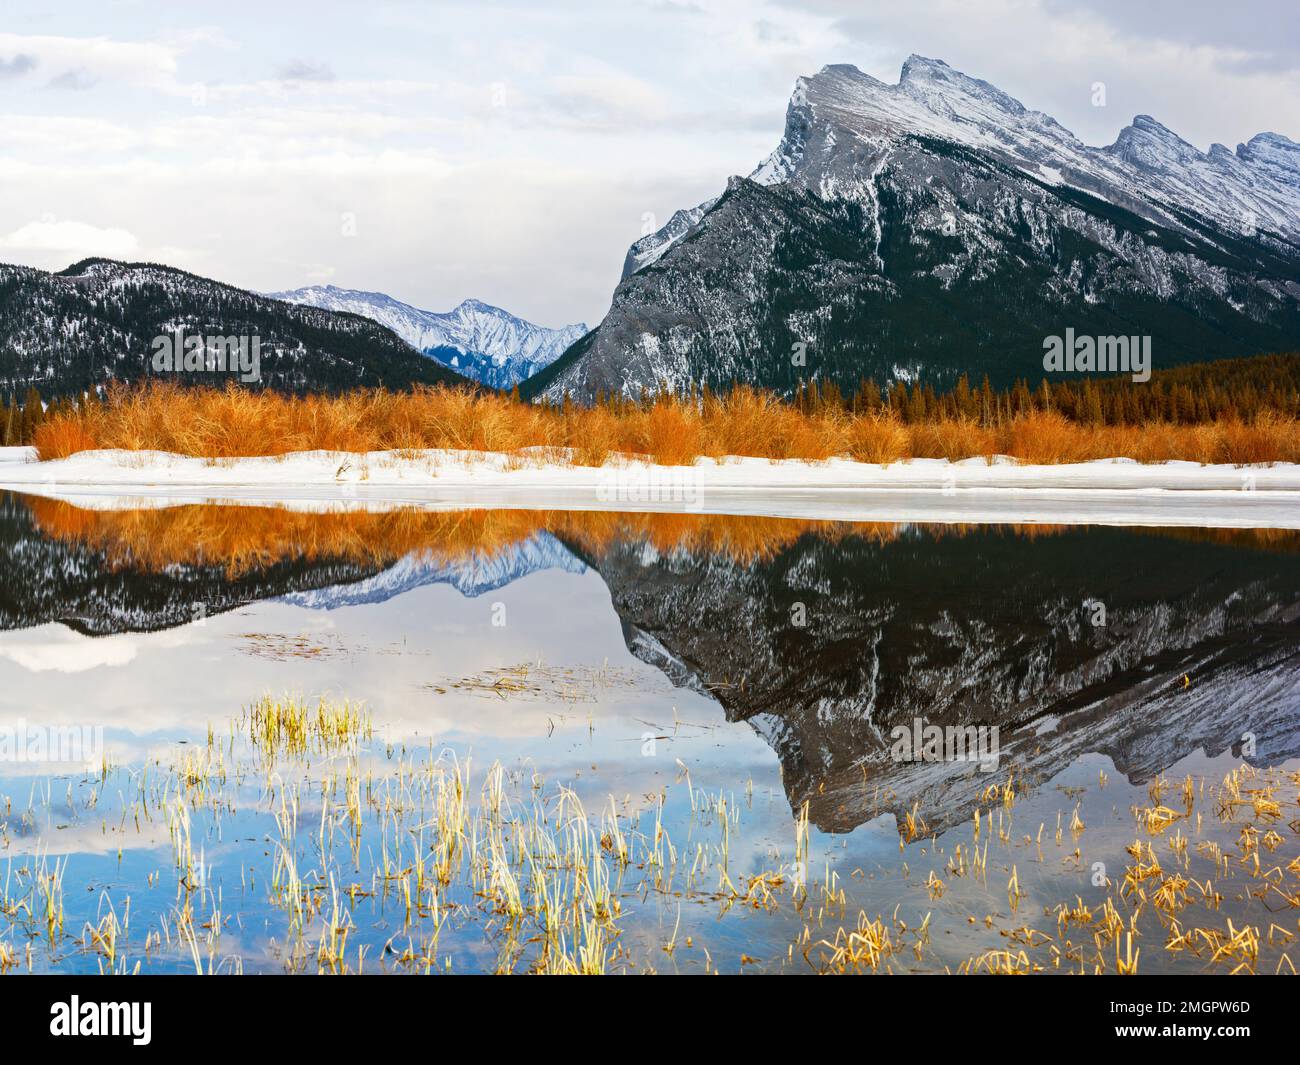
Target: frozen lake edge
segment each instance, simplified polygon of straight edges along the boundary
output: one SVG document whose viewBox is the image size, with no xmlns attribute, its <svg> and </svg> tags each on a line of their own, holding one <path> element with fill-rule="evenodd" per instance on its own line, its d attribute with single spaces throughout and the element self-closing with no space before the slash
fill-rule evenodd
<svg viewBox="0 0 1300 1065">
<path fill-rule="evenodd" d="M 348 453 L 308 452 L 269 457 L 211 460 L 151 451 L 91 451 L 60 460 L 37 461 L 31 448 L 0 449 L 0 487 L 102 510 L 203 503 L 286 506 L 306 510 L 419 508 L 440 509 L 546 509 L 729 514 L 852 521 L 1127 525 L 1244 528 L 1300 528 L 1300 465 L 1204 465 L 1188 462 L 1142 464 L 1122 459 L 1058 465 L 1022 465 L 1004 457 L 965 460 L 913 459 L 882 466 L 837 459 L 817 463 L 746 458 L 702 459 L 690 466 L 662 466 L 623 457 L 598 468 L 570 465 L 541 452 L 518 455 L 449 451 Z"/>
</svg>

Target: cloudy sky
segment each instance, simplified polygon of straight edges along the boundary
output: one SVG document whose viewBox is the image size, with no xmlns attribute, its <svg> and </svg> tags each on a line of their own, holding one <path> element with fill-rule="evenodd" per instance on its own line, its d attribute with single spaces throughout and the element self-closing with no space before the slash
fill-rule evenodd
<svg viewBox="0 0 1300 1065">
<path fill-rule="evenodd" d="M 425 308 L 444 311 L 467 297 L 481 298 L 546 325 L 601 319 L 629 243 L 672 213 L 718 192 L 730 174 L 747 173 L 778 141 L 793 80 L 832 62 L 849 62 L 891 83 L 909 52 L 940 58 L 1053 115 L 1090 144 L 1108 144 L 1135 113 L 1150 113 L 1203 149 L 1270 129 L 1300 140 L 1300 6 L 1293 1 L 1097 0 L 591 0 L 534 2 L 164 3 L 6 0 L 0 28 L 0 260 L 56 269 L 87 255 L 161 261 L 252 289 L 269 290 L 320 282 L 384 291 Z M 1092 85 L 1106 83 L 1106 106 L 1093 106 Z"/>
</svg>

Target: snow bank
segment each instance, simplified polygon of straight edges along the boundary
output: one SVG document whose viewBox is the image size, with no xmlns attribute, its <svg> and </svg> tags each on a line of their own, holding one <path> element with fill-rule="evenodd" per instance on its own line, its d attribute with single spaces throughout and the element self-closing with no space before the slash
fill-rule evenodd
<svg viewBox="0 0 1300 1065">
<path fill-rule="evenodd" d="M 315 451 L 272 457 L 208 460 L 160 452 L 92 451 L 49 462 L 34 462 L 29 449 L 1 449 L 0 487 L 98 506 L 193 502 L 275 503 L 309 507 L 403 506 L 589 509 L 763 514 L 853 520 L 1042 522 L 1300 528 L 1300 465 L 1241 466 L 1182 463 L 1144 464 L 1118 459 L 1067 465 L 1022 465 L 1006 457 L 960 461 L 910 460 L 882 466 L 841 460 L 816 463 L 745 458 L 701 459 L 689 467 L 667 467 L 623 458 L 598 468 L 565 465 L 543 450 L 521 455 L 443 451 L 343 453 Z"/>
</svg>

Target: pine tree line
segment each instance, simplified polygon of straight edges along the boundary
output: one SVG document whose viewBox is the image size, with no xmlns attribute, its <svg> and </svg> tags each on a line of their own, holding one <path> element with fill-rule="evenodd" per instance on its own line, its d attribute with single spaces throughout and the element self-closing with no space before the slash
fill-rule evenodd
<svg viewBox="0 0 1300 1065">
<path fill-rule="evenodd" d="M 0 430 L 2 446 L 21 446 L 34 444 L 36 431 L 43 422 L 56 415 L 75 412 L 89 403 L 101 402 L 100 397 L 94 393 L 82 397 L 61 396 L 47 403 L 43 399 L 39 390 L 34 387 L 28 389 L 20 401 L 12 395 L 5 399 L 0 415 Z"/>
<path fill-rule="evenodd" d="M 936 388 L 933 383 L 896 381 L 886 388 L 867 377 L 849 394 L 831 380 L 815 379 L 797 384 L 791 403 L 805 413 L 836 407 L 855 414 L 893 414 L 906 424 L 965 419 L 989 426 L 1001 425 L 1024 413 L 1053 411 L 1078 424 L 1135 426 L 1160 422 L 1188 425 L 1233 418 L 1250 424 L 1264 414 L 1300 419 L 1300 353 L 1219 360 L 1154 372 L 1148 382 L 1134 382 L 1130 377 L 1073 379 L 1050 382 L 1043 379 L 1033 389 L 1023 379 L 1006 389 L 993 388 L 987 374 L 977 388 L 964 373 L 950 389 Z M 652 405 L 655 393 L 643 388 L 639 398 L 599 393 L 595 404 L 615 411 Z M 679 397 L 700 402 L 711 394 L 707 384 L 690 383 Z M 567 396 L 550 406 L 567 407 L 574 402 Z M 520 400 L 519 386 L 510 394 Z"/>
<path fill-rule="evenodd" d="M 924 382 L 897 382 L 884 389 L 868 378 L 848 397 L 832 382 L 811 382 L 798 388 L 794 403 L 807 412 L 825 405 L 840 405 L 858 414 L 891 410 L 907 424 L 963 417 L 993 426 L 1032 411 L 1054 411 L 1079 424 L 1134 426 L 1159 422 L 1195 424 L 1235 418 L 1249 423 L 1266 413 L 1286 417 L 1300 417 L 1300 354 L 1258 356 L 1194 364 L 1154 373 L 1148 382 L 1134 382 L 1130 377 L 1073 379 L 1050 383 L 1043 378 L 1034 389 L 1021 379 L 1008 389 L 993 389 L 986 374 L 977 388 L 964 373 L 950 390 L 941 391 Z"/>
</svg>

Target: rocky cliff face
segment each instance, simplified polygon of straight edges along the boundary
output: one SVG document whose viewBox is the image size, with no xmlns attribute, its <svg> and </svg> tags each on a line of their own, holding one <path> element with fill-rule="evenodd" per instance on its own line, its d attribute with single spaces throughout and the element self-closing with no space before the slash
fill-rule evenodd
<svg viewBox="0 0 1300 1065">
<path fill-rule="evenodd" d="M 732 178 L 721 196 L 674 215 L 666 227 L 633 245 L 608 315 L 599 327 L 526 385 L 530 395 L 591 397 L 598 393 L 685 388 L 692 380 L 722 389 L 739 380 L 785 391 L 814 377 L 852 388 L 868 376 L 880 383 L 921 374 L 941 385 L 966 372 L 1004 384 L 1043 376 L 1043 339 L 1073 326 L 1077 334 L 1151 336 L 1156 369 L 1205 358 L 1293 348 L 1300 333 L 1300 146 L 1278 134 L 1262 133 L 1233 152 L 1218 144 L 1204 154 L 1149 117 L 1139 115 L 1108 148 L 1087 147 L 1051 118 L 937 61 L 911 57 L 897 85 L 887 85 L 848 66 L 831 66 L 796 84 L 780 145 L 747 179 Z M 794 345 L 806 345 L 803 365 L 791 358 Z"/>
</svg>

